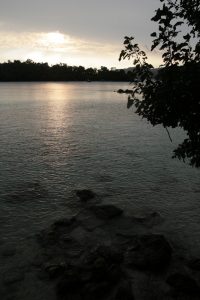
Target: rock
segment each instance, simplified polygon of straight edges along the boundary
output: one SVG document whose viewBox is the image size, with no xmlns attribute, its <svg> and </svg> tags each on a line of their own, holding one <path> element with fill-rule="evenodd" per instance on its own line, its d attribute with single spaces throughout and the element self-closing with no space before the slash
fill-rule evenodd
<svg viewBox="0 0 200 300">
<path fill-rule="evenodd" d="M 12 245 L 8 245 L 4 246 L 1 252 L 2 256 L 6 257 L 10 257 L 15 255 L 16 253 L 16 248 Z"/>
<path fill-rule="evenodd" d="M 16 282 L 22 281 L 24 278 L 24 272 L 22 270 L 12 269 L 8 271 L 4 274 L 4 276 L 3 280 L 6 285 L 12 284 Z"/>
<path fill-rule="evenodd" d="M 49 246 L 57 244 L 59 240 L 59 236 L 57 232 L 54 228 L 49 228 L 42 230 L 37 236 L 38 242 L 39 242 L 41 246 L 45 247 L 49 247 Z"/>
<path fill-rule="evenodd" d="M 85 264 L 87 269 L 88 267 L 91 271 L 93 280 L 97 281 L 97 282 L 105 280 L 111 284 L 115 283 L 120 280 L 121 276 L 122 276 L 121 263 L 123 260 L 123 255 L 110 247 L 104 245 L 100 245 L 90 253 L 88 255 L 85 260 L 86 264 Z"/>
<path fill-rule="evenodd" d="M 189 261 L 188 265 L 191 269 L 196 271 L 200 271 L 200 259 L 191 259 L 193 260 Z"/>
<path fill-rule="evenodd" d="M 76 192 L 77 197 L 78 196 L 80 200 L 85 202 L 89 200 L 94 198 L 95 197 L 95 193 L 93 191 L 85 189 L 81 190 L 77 190 Z"/>
<path fill-rule="evenodd" d="M 59 264 L 47 264 L 44 268 L 46 272 L 47 272 L 50 279 L 54 279 L 57 278 L 63 274 L 66 268 L 66 265 L 61 263 Z"/>
<path fill-rule="evenodd" d="M 37 254 L 34 259 L 33 258 L 32 265 L 35 267 L 41 267 L 42 266 L 44 262 L 44 258 L 41 254 Z"/>
<path fill-rule="evenodd" d="M 103 245 L 100 245 L 90 252 L 86 252 L 81 260 L 76 260 L 73 265 L 68 266 L 65 271 L 57 285 L 57 290 L 58 298 L 63 299 L 71 299 L 72 295 L 81 295 L 82 299 L 89 300 L 100 299 L 102 300 L 107 299 L 107 293 L 113 290 L 114 286 L 119 282 L 123 274 L 121 267 L 121 264 L 123 257 L 115 250 Z"/>
<path fill-rule="evenodd" d="M 104 204 L 100 204 L 98 205 L 94 205 L 89 208 L 92 210 L 92 211 L 98 218 L 103 219 L 109 219 L 114 218 L 121 215 L 123 212 L 123 210 L 122 209 L 111 204 L 107 204 L 103 205 Z"/>
<path fill-rule="evenodd" d="M 73 239 L 78 242 L 82 244 L 88 243 L 87 242 L 88 238 L 89 240 L 89 235 L 88 231 L 86 231 L 83 227 L 79 226 L 75 228 L 71 231 L 70 235 L 72 238 Z"/>
<path fill-rule="evenodd" d="M 121 271 L 118 265 L 114 264 L 111 264 L 111 262 L 106 261 L 106 259 L 102 257 L 97 257 L 93 263 L 92 267 L 91 265 L 92 272 L 92 276 L 94 281 L 99 282 L 105 280 L 108 282 L 113 283 L 117 282 L 120 279 L 121 275 Z"/>
<path fill-rule="evenodd" d="M 136 237 L 134 241 L 133 246 L 128 248 L 126 255 L 126 260 L 128 264 L 133 265 L 139 269 L 149 270 L 153 271 L 157 271 L 161 270 L 166 267 L 170 260 L 171 256 L 172 250 L 169 244 L 165 238 L 165 237 L 161 235 L 151 234 L 149 235 L 144 235 Z"/>
<path fill-rule="evenodd" d="M 114 248 L 115 247 L 109 246 L 111 247 L 104 245 L 100 245 L 95 248 L 88 254 L 88 258 L 87 259 L 88 263 L 92 263 L 95 259 L 101 257 L 105 259 L 108 263 L 113 264 L 121 264 L 123 260 L 123 254 Z"/>
<path fill-rule="evenodd" d="M 158 212 L 153 212 L 147 215 L 147 216 L 143 218 L 143 222 L 148 228 L 151 227 L 161 224 L 163 222 L 163 218 L 161 216 Z"/>
<path fill-rule="evenodd" d="M 127 280 L 123 280 L 118 284 L 116 292 L 113 298 L 113 300 L 134 300 L 134 296 L 132 291 L 132 287 L 129 281 Z"/>
<path fill-rule="evenodd" d="M 78 241 L 71 237 L 70 237 L 67 235 L 66 237 L 64 236 L 60 238 L 59 244 L 59 248 L 64 250 L 64 251 L 68 258 L 76 258 L 80 257 L 82 253 L 84 248 L 83 247 Z"/>
<path fill-rule="evenodd" d="M 63 227 L 67 227 L 73 224 L 76 219 L 75 215 L 74 217 L 73 215 L 72 217 L 60 219 L 57 220 L 53 223 L 52 228 L 59 229 L 57 228 Z"/>
<path fill-rule="evenodd" d="M 81 224 L 85 229 L 91 232 L 92 231 L 104 224 L 105 221 L 100 219 L 99 219 L 89 211 L 89 212 L 85 210 L 83 211 L 81 211 L 77 216 L 77 222 Z"/>
<path fill-rule="evenodd" d="M 74 266 L 68 269 L 66 269 L 66 271 L 63 276 L 61 280 L 57 283 L 56 290 L 58 297 L 62 299 L 68 299 L 72 300 L 69 297 L 70 294 L 79 294 L 81 291 L 82 287 L 82 283 L 80 274 L 80 270 L 79 268 Z"/>
<path fill-rule="evenodd" d="M 174 289 L 178 292 L 185 294 L 192 295 L 198 294 L 200 291 L 200 289 L 195 280 L 191 277 L 185 274 L 178 273 L 174 273 L 167 278 L 167 283 Z"/>
<path fill-rule="evenodd" d="M 163 221 L 163 219 L 160 214 L 156 212 L 151 212 L 153 213 L 148 214 L 145 216 L 133 216 L 132 219 L 133 223 L 137 226 L 137 225 L 144 226 L 148 228 L 150 228 L 157 225 L 161 224 Z"/>
<path fill-rule="evenodd" d="M 106 281 L 94 282 L 89 282 L 89 283 L 85 285 L 83 292 L 83 298 L 81 299 L 88 300 L 102 300 L 107 299 L 107 295 L 108 295 L 112 288 L 112 286 L 105 280 Z"/>
</svg>

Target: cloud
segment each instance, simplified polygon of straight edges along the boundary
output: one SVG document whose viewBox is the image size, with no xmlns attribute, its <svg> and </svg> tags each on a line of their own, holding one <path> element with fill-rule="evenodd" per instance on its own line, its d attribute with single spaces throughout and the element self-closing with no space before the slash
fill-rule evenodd
<svg viewBox="0 0 200 300">
<path fill-rule="evenodd" d="M 4 30 L 13 30 L 21 32 L 25 30 L 35 32 L 51 32 L 57 30 L 78 38 L 100 41 L 101 42 L 116 42 L 120 43 L 124 35 L 135 35 L 141 40 L 146 40 L 150 41 L 149 35 L 155 26 L 150 20 L 159 2 L 158 0 L 103 0 L 99 1 L 89 0 L 56 0 L 20 0 L 16 1 L 10 0 L 0 0 L 0 19 L 3 23 Z"/>
<path fill-rule="evenodd" d="M 49 64 L 64 63 L 75 65 L 83 65 L 87 67 L 99 67 L 103 65 L 110 67 L 114 66 L 119 68 L 128 67 L 130 66 L 130 61 L 125 61 L 119 62 L 118 60 L 119 54 L 123 46 L 122 44 L 101 42 L 87 39 L 81 39 L 58 31 L 50 32 L 26 32 L 0 31 L 0 53 L 1 61 L 20 59 L 21 60 L 31 59 L 37 62 L 48 62 Z M 155 62 L 155 65 L 158 65 L 160 55 L 156 53 L 152 54 L 146 46 L 145 50 L 150 57 L 151 60 Z"/>
<path fill-rule="evenodd" d="M 118 50 L 118 46 L 113 44 L 96 42 L 82 39 L 74 38 L 69 35 L 64 34 L 57 31 L 55 32 L 22 32 L 18 33 L 14 32 L 0 32 L 0 49 L 21 49 L 28 48 L 35 49 L 43 51 L 47 50 L 52 51 L 60 51 L 62 52 L 66 50 L 72 50 L 76 52 L 87 52 L 88 54 L 95 53 L 97 51 L 101 51 L 109 53 Z"/>
<path fill-rule="evenodd" d="M 32 59 L 36 61 L 43 61 L 45 60 L 51 63 L 55 63 L 62 60 L 67 61 L 67 60 L 75 63 L 77 57 L 79 64 L 82 56 L 82 64 L 84 65 L 86 59 L 89 63 L 88 59 L 90 56 L 91 62 L 101 57 L 110 57 L 120 52 L 120 45 L 115 45 L 107 43 L 103 43 L 80 39 L 75 38 L 65 34 L 58 32 L 21 32 L 17 33 L 12 31 L 13 32 L 0 32 L 0 53 L 2 59 L 19 59 L 23 60 L 27 58 Z"/>
<path fill-rule="evenodd" d="M 103 0 L 99 1 L 89 0 L 33 0 L 20 0 L 16 1 L 10 0 L 0 0 L 0 60 L 33 58 L 37 61 L 45 60 L 50 63 L 59 62 L 59 61 L 74 64 L 80 64 L 90 66 L 99 66 L 103 65 L 121 67 L 130 66 L 130 62 L 118 62 L 118 57 L 120 52 L 123 47 L 123 37 L 134 35 L 139 44 L 145 44 L 149 47 L 151 43 L 150 33 L 155 30 L 155 24 L 149 20 L 159 4 L 159 0 Z M 60 33 L 61 42 L 53 42 L 51 39 L 55 33 Z M 154 59 L 160 55 L 149 55 Z"/>
</svg>

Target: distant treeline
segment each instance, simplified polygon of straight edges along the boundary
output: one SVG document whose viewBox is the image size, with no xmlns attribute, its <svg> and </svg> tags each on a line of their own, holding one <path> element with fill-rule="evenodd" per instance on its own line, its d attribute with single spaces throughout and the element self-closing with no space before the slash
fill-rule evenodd
<svg viewBox="0 0 200 300">
<path fill-rule="evenodd" d="M 0 81 L 132 81 L 133 77 L 132 71 L 126 71 L 123 69 L 118 70 L 112 69 L 110 70 L 104 66 L 99 69 L 93 68 L 85 68 L 82 66 L 69 66 L 66 64 L 58 64 L 51 66 L 48 65 L 48 63 L 36 63 L 31 60 L 27 60 L 24 62 L 17 60 L 0 63 Z"/>
</svg>

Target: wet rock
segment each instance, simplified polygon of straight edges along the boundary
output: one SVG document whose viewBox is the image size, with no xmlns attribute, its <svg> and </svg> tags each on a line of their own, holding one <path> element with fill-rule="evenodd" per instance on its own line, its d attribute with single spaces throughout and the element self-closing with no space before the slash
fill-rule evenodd
<svg viewBox="0 0 200 300">
<path fill-rule="evenodd" d="M 161 224 L 163 222 L 163 218 L 161 216 L 158 212 L 153 212 L 147 215 L 147 216 L 143 218 L 143 223 L 149 227 L 151 227 Z"/>
<path fill-rule="evenodd" d="M 149 270 L 153 271 L 157 271 L 161 270 L 167 266 L 170 260 L 171 256 L 172 250 L 167 240 L 161 235 L 152 234 L 148 235 L 144 235 L 136 237 L 131 247 L 128 248 L 126 255 L 126 260 L 128 264 L 133 265 L 139 269 Z"/>
<path fill-rule="evenodd" d="M 83 246 L 77 241 L 72 238 L 65 240 L 62 238 L 59 245 L 61 249 L 63 249 L 68 258 L 73 259 L 71 258 L 76 258 L 80 257 L 84 250 L 84 246 Z"/>
<path fill-rule="evenodd" d="M 14 245 L 5 245 L 2 250 L 1 253 L 2 256 L 6 257 L 10 257 L 15 255 L 16 253 L 16 249 Z"/>
<path fill-rule="evenodd" d="M 123 255 L 112 248 L 104 245 L 100 245 L 88 254 L 85 260 L 85 265 L 87 269 L 89 268 L 91 272 L 93 280 L 97 281 L 98 282 L 106 280 L 107 282 L 111 284 L 115 283 L 120 280 L 120 279 L 122 275 L 121 264 L 123 260 Z"/>
<path fill-rule="evenodd" d="M 161 224 L 163 221 L 163 219 L 160 214 L 156 212 L 151 212 L 153 213 L 148 214 L 145 216 L 134 216 L 132 217 L 132 221 L 137 227 L 137 225 L 142 226 L 140 225 L 147 227 L 145 228 L 150 228 L 157 225 Z"/>
<path fill-rule="evenodd" d="M 107 295 L 108 295 L 112 288 L 112 286 L 105 280 L 106 281 L 96 282 L 90 282 L 87 284 L 85 286 L 83 290 L 83 300 L 95 300 L 93 299 L 102 300 L 107 299 Z"/>
<path fill-rule="evenodd" d="M 67 270 L 66 271 L 62 278 L 58 283 L 56 287 L 56 292 L 59 299 L 71 299 L 70 296 L 70 295 L 74 294 L 77 295 L 81 293 L 83 283 L 81 279 L 79 267 L 72 267 Z"/>
<path fill-rule="evenodd" d="M 31 266 L 38 267 L 42 266 L 44 262 L 44 258 L 41 254 L 37 254 L 34 258 L 31 264 L 33 265 Z"/>
<path fill-rule="evenodd" d="M 61 279 L 57 285 L 57 292 L 59 299 L 71 299 L 70 297 L 72 294 L 77 296 L 78 295 L 82 297 L 81 299 L 90 300 L 99 299 L 104 300 L 107 295 L 121 279 L 123 273 L 121 267 L 121 263 L 123 258 L 121 254 L 117 253 L 115 250 L 103 245 L 97 247 L 90 252 L 85 252 L 85 253 L 81 261 L 76 261 L 74 265 L 69 265 L 66 269 Z"/>
<path fill-rule="evenodd" d="M 8 271 L 4 274 L 4 276 L 3 280 L 6 285 L 12 284 L 16 282 L 22 281 L 24 278 L 24 272 L 21 270 L 16 269 L 12 269 Z"/>
<path fill-rule="evenodd" d="M 46 247 L 57 244 L 59 240 L 59 236 L 56 230 L 52 228 L 48 228 L 43 230 L 37 235 L 37 239 L 41 246 Z"/>
<path fill-rule="evenodd" d="M 81 190 L 77 190 L 76 193 L 76 194 L 81 201 L 85 202 L 89 200 L 94 198 L 95 197 L 95 193 L 93 191 L 85 189 Z"/>
<path fill-rule="evenodd" d="M 200 259 L 193 259 L 189 261 L 188 265 L 191 269 L 196 271 L 200 271 Z"/>
<path fill-rule="evenodd" d="M 61 227 L 63 228 L 64 227 L 68 227 L 73 224 L 76 220 L 76 218 L 77 217 L 73 216 L 72 217 L 60 219 L 56 220 L 52 225 L 52 228 L 57 229 Z"/>
<path fill-rule="evenodd" d="M 131 284 L 128 280 L 123 280 L 118 284 L 117 289 L 113 298 L 113 300 L 134 300 L 134 297 Z"/>
<path fill-rule="evenodd" d="M 76 218 L 77 218 L 77 222 L 81 224 L 86 230 L 91 231 L 92 231 L 99 227 L 103 224 L 104 224 L 104 220 L 99 219 L 95 216 L 89 212 L 85 210 L 78 214 Z"/>
<path fill-rule="evenodd" d="M 105 280 L 108 282 L 113 283 L 117 282 L 120 279 L 121 275 L 121 271 L 119 266 L 115 264 L 112 264 L 106 261 L 106 259 L 102 257 L 97 257 L 93 263 L 93 264 L 91 267 L 93 280 L 94 280 L 97 282 Z"/>
<path fill-rule="evenodd" d="M 87 259 L 88 263 L 92 263 L 96 258 L 101 257 L 102 257 L 111 264 L 113 263 L 117 263 L 118 264 L 122 263 L 123 259 L 123 253 L 122 253 L 114 248 L 115 247 L 103 245 L 99 245 L 91 251 L 88 255 Z"/>
<path fill-rule="evenodd" d="M 66 268 L 66 267 L 65 263 L 61 263 L 59 264 L 46 264 L 44 268 L 48 275 L 50 279 L 54 279 L 57 278 L 63 274 Z"/>
<path fill-rule="evenodd" d="M 124 211 L 120 208 L 111 204 L 107 204 L 103 205 L 104 204 L 98 204 L 100 205 L 95 205 L 90 207 L 90 208 L 95 215 L 99 218 L 102 219 L 109 219 L 114 218 L 120 216 L 123 212 Z"/>
<path fill-rule="evenodd" d="M 178 292 L 185 294 L 192 295 L 198 294 L 200 291 L 200 289 L 195 280 L 191 277 L 186 274 L 176 273 L 174 273 L 167 278 L 167 282 L 172 288 Z"/>
<path fill-rule="evenodd" d="M 78 242 L 81 242 L 79 243 L 83 244 L 87 243 L 88 238 L 89 240 L 89 235 L 88 231 L 86 231 L 83 227 L 79 226 L 75 228 L 71 231 L 70 236 L 75 240 Z"/>
</svg>

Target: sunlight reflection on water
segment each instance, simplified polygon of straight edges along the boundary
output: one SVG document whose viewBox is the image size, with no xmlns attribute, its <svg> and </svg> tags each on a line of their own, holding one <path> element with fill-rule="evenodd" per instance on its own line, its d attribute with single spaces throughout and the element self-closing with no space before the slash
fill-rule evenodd
<svg viewBox="0 0 200 300">
<path fill-rule="evenodd" d="M 188 247 L 192 247 L 194 240 L 200 250 L 199 228 L 200 200 L 199 186 L 200 182 L 199 171 L 177 161 L 171 159 L 172 150 L 184 135 L 178 130 L 171 132 L 173 143 L 171 144 L 166 133 L 162 127 L 152 127 L 133 113 L 133 110 L 126 110 L 126 95 L 119 95 L 113 91 L 122 87 L 129 88 L 128 83 L 0 83 L 1 94 L 0 105 L 0 133 L 1 139 L 0 158 L 0 186 L 1 208 L 0 217 L 2 238 L 18 238 L 36 231 L 55 218 L 63 216 L 70 210 L 76 209 L 78 205 L 73 195 L 75 188 L 88 188 L 92 189 L 102 196 L 104 200 L 118 203 L 136 213 L 145 213 L 149 211 L 158 211 L 167 219 L 164 230 L 171 233 L 175 240 L 179 236 L 188 238 Z"/>
</svg>

